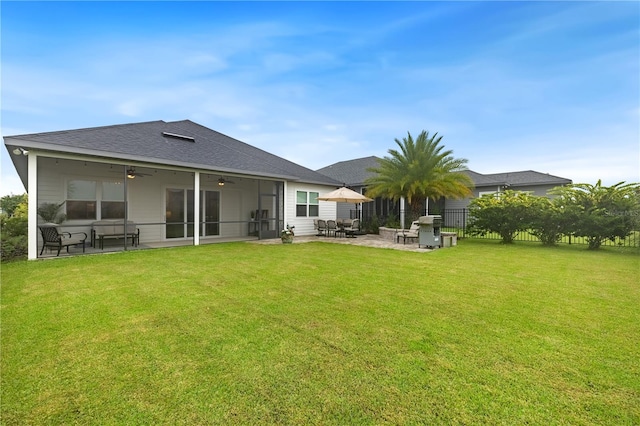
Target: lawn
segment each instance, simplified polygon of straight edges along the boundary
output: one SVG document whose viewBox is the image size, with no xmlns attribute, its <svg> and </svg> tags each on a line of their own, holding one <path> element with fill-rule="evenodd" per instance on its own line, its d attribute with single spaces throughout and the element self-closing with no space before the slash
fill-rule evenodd
<svg viewBox="0 0 640 426">
<path fill-rule="evenodd" d="M 40 424 L 124 425 L 161 424 L 298 424 L 303 425 L 390 424 L 490 424 L 583 425 L 640 424 L 640 257 L 637 250 L 606 248 L 593 253 L 582 246 L 545 247 L 525 242 L 506 247 L 494 241 L 464 240 L 455 248 L 419 253 L 324 243 L 277 245 L 231 243 L 4 264 L 1 273 L 1 423 L 5 425 Z"/>
</svg>

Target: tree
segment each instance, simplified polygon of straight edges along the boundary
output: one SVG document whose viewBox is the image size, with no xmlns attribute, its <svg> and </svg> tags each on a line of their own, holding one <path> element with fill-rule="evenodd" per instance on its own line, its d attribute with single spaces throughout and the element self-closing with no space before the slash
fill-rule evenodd
<svg viewBox="0 0 640 426">
<path fill-rule="evenodd" d="M 430 138 L 427 131 L 422 131 L 415 142 L 410 133 L 401 141 L 396 138 L 395 142 L 400 150 L 390 149 L 387 156 L 378 160 L 379 166 L 367 170 L 376 174 L 364 182 L 367 186 L 367 195 L 371 197 L 384 197 L 396 201 L 402 197 L 406 198 L 411 207 L 412 219 L 416 219 L 420 212 L 421 204 L 426 198 L 436 199 L 443 197 L 460 199 L 472 194 L 473 182 L 469 176 L 462 172 L 466 167 L 467 160 L 454 158 L 452 150 L 445 150 L 445 146 L 440 144 L 442 137 L 435 134 Z"/>
<path fill-rule="evenodd" d="M 7 197 L 16 197 L 20 197 L 24 200 L 16 205 L 9 203 L 7 207 L 10 207 L 11 215 L 7 214 L 5 210 L 5 205 L 3 204 L 3 211 L 0 215 L 0 257 L 3 262 L 16 259 L 24 258 L 28 250 L 27 234 L 28 220 L 28 207 L 26 194 L 23 196 L 11 196 L 3 197 L 3 203 Z"/>
<path fill-rule="evenodd" d="M 472 235 L 485 235 L 492 232 L 500 235 L 503 243 L 513 243 L 516 233 L 529 229 L 538 200 L 536 197 L 526 192 L 507 190 L 499 193 L 485 195 L 470 202 L 469 209 L 470 224 L 469 230 Z"/>
<path fill-rule="evenodd" d="M 10 217 L 13 216 L 15 209 L 22 203 L 26 203 L 28 199 L 27 194 L 17 195 L 7 195 L 0 198 L 0 208 L 2 212 L 6 214 Z"/>
<path fill-rule="evenodd" d="M 640 206 L 640 184 L 620 182 L 609 187 L 603 186 L 600 179 L 595 185 L 583 183 L 554 188 L 551 193 L 558 196 L 554 201 L 555 205 L 562 210 L 566 218 L 564 233 L 571 235 L 582 236 L 587 238 L 589 249 L 598 249 L 604 241 L 609 240 L 613 241 L 617 238 L 626 238 L 634 229 L 638 230 L 638 218 Z"/>
</svg>

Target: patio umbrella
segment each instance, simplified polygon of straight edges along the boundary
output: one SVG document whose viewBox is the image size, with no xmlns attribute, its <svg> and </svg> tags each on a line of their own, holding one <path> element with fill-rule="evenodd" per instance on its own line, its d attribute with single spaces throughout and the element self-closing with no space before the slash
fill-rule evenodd
<svg viewBox="0 0 640 426">
<path fill-rule="evenodd" d="M 373 199 L 367 197 L 346 187 L 342 187 L 326 194 L 317 198 L 319 199 L 317 200 L 330 201 L 351 203 L 355 203 L 356 211 L 356 217 L 360 218 L 357 205 L 363 202 L 373 201 Z"/>
<path fill-rule="evenodd" d="M 364 202 L 373 201 L 373 199 L 367 197 L 346 187 L 342 187 L 326 194 L 322 196 L 318 197 L 318 200 L 339 202 L 356 203 L 356 204 Z"/>
</svg>

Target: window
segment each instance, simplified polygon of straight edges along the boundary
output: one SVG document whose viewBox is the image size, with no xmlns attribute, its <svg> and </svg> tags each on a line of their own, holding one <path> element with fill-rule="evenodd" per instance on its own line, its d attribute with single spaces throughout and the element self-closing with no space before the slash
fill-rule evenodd
<svg viewBox="0 0 640 426">
<path fill-rule="evenodd" d="M 319 217 L 319 204 L 318 200 L 319 192 L 313 192 L 297 191 L 296 196 L 296 216 L 299 217 Z"/>
<path fill-rule="evenodd" d="M 124 202 L 124 186 L 122 182 L 114 181 L 105 181 L 101 182 L 97 181 L 75 179 L 67 181 L 67 190 L 66 209 L 67 219 L 72 220 L 96 220 L 99 212 L 101 219 L 120 219 L 124 218 L 125 203 Z"/>
<path fill-rule="evenodd" d="M 317 192 L 309 192 L 309 216 L 312 217 L 318 217 L 319 215 L 319 204 L 318 199 L 319 193 Z"/>
<path fill-rule="evenodd" d="M 67 192 L 66 209 L 67 219 L 96 219 L 96 205 L 97 201 L 96 194 L 96 181 L 76 180 L 70 180 L 67 184 Z"/>
<path fill-rule="evenodd" d="M 124 214 L 125 205 L 124 200 L 124 185 L 120 182 L 102 182 L 102 193 L 100 205 L 101 205 L 101 219 L 123 219 L 125 215 Z"/>
</svg>

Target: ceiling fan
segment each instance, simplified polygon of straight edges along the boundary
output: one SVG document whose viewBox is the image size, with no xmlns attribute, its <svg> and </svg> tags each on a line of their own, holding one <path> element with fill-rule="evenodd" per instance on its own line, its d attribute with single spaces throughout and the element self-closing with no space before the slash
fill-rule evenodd
<svg viewBox="0 0 640 426">
<path fill-rule="evenodd" d="M 126 172 L 127 176 L 127 178 L 132 179 L 139 177 L 150 176 L 150 174 L 149 174 L 138 172 L 134 169 L 136 168 L 132 166 L 128 168 Z"/>
<path fill-rule="evenodd" d="M 235 184 L 235 182 L 229 180 L 224 178 L 225 177 L 222 177 L 218 179 L 218 185 L 220 186 L 224 186 L 226 184 Z"/>
</svg>

